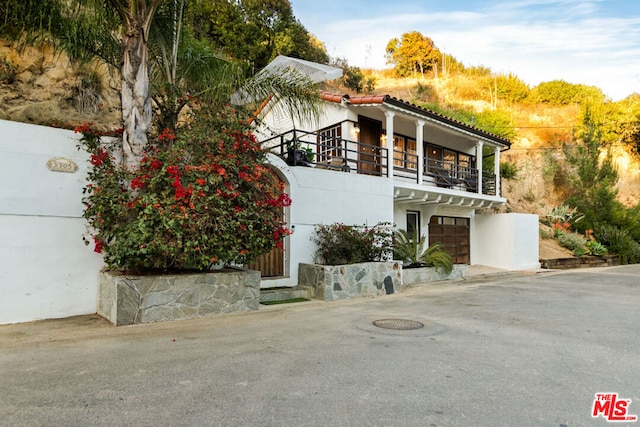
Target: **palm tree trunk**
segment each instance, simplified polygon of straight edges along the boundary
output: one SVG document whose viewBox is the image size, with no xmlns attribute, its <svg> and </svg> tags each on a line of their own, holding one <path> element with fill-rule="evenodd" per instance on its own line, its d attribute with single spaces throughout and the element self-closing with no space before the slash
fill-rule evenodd
<svg viewBox="0 0 640 427">
<path fill-rule="evenodd" d="M 151 88 L 149 74 L 148 47 L 141 28 L 133 28 L 124 35 L 124 50 L 122 70 L 122 90 L 121 94 L 123 127 L 123 161 L 128 170 L 133 170 L 138 166 L 142 157 L 142 153 L 148 142 L 147 133 L 150 127 L 152 119 Z"/>
<path fill-rule="evenodd" d="M 122 89 L 121 95 L 123 126 L 123 163 L 127 169 L 133 170 L 138 167 L 142 158 L 142 153 L 148 142 L 147 134 L 150 128 L 152 120 L 152 104 L 149 65 L 148 37 L 149 29 L 160 0 L 130 0 L 127 4 L 121 0 L 109 0 L 110 4 L 117 10 L 122 19 L 124 30 L 123 38 Z"/>
</svg>

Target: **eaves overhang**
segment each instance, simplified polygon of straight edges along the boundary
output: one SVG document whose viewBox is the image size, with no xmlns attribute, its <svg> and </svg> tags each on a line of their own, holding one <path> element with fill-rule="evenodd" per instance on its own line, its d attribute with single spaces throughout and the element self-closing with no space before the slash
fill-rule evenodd
<svg viewBox="0 0 640 427">
<path fill-rule="evenodd" d="M 326 101 L 362 107 L 366 106 L 373 107 L 381 107 L 396 112 L 404 114 L 408 114 L 418 119 L 422 119 L 438 125 L 464 134 L 471 137 L 477 138 L 494 145 L 510 148 L 511 144 L 510 140 L 482 130 L 459 121 L 403 100 L 387 95 L 378 95 L 350 96 L 347 94 L 338 94 L 327 92 L 321 92 L 321 98 Z"/>
</svg>

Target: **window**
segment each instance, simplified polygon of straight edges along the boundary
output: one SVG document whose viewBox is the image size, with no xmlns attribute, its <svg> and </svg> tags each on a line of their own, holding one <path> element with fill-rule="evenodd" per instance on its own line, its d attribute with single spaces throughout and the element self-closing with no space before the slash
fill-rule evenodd
<svg viewBox="0 0 640 427">
<path fill-rule="evenodd" d="M 417 168 L 417 151 L 415 139 L 407 138 L 395 135 L 393 139 L 394 147 L 394 167 L 416 170 Z"/>
<path fill-rule="evenodd" d="M 405 141 L 404 137 L 398 136 L 393 136 L 394 154 L 394 166 L 404 167 L 404 157 Z"/>
<path fill-rule="evenodd" d="M 420 237 L 420 211 L 407 211 L 406 218 L 406 229 L 410 237 L 411 236 L 415 236 L 416 234 Z"/>
<path fill-rule="evenodd" d="M 325 128 L 318 132 L 318 155 L 317 162 L 323 162 L 329 161 L 334 157 L 342 157 L 342 148 L 341 127 L 340 123 L 331 127 Z"/>
<path fill-rule="evenodd" d="M 437 170 L 442 168 L 442 149 L 443 148 L 429 144 L 426 147 L 427 156 L 428 160 L 426 167 L 427 171 L 432 171 Z"/>
<path fill-rule="evenodd" d="M 443 167 L 448 170 L 451 176 L 456 176 L 456 152 L 451 150 L 443 149 Z"/>
</svg>

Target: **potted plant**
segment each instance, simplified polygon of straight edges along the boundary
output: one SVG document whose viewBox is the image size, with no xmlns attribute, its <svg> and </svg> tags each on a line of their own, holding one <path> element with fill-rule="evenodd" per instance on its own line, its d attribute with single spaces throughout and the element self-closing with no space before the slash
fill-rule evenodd
<svg viewBox="0 0 640 427">
<path fill-rule="evenodd" d="M 314 156 L 312 148 L 301 148 L 301 143 L 294 135 L 293 139 L 285 142 L 287 152 L 286 157 L 286 163 L 291 166 L 306 166 L 308 167 L 312 165 Z"/>
</svg>

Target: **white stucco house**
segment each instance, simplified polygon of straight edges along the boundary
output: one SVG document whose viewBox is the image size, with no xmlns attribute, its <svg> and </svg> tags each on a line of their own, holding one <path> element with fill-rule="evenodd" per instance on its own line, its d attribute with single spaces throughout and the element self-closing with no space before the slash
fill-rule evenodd
<svg viewBox="0 0 640 427">
<path fill-rule="evenodd" d="M 269 158 L 274 171 L 284 183 L 294 203 L 282 213 L 293 233 L 286 239 L 284 252 L 273 251 L 252 266 L 262 272 L 261 288 L 298 285 L 298 264 L 313 262 L 315 247 L 311 240 L 315 225 L 339 222 L 356 225 L 390 222 L 428 236 L 430 243 L 441 240 L 458 263 L 487 265 L 509 270 L 539 268 L 537 215 L 496 214 L 487 209 L 505 204 L 498 169 L 500 153 L 510 147 L 509 141 L 390 96 L 355 96 L 322 92 L 322 112 L 315 123 L 298 123 L 269 103 L 260 112 L 261 126 L 254 130 L 264 147 L 270 151 Z M 0 120 L 0 265 L 0 324 L 95 313 L 98 299 L 98 272 L 103 266 L 103 258 L 82 243 L 86 230 L 81 197 L 89 164 L 87 153 L 77 150 L 78 136 L 71 131 Z M 280 58 L 274 65 L 294 66 L 316 81 L 337 78 L 341 73 L 330 67 L 289 58 Z M 482 171 L 482 147 L 489 147 L 495 155 L 494 168 Z M 312 157 L 296 158 L 287 152 L 288 143 L 309 151 Z"/>
<path fill-rule="evenodd" d="M 361 96 L 324 92 L 320 94 L 323 102 L 322 113 L 316 123 L 300 123 L 285 113 L 268 105 L 260 112 L 261 126 L 255 130 L 264 147 L 270 151 L 270 160 L 294 202 L 283 214 L 293 232 L 286 241 L 284 253 L 271 254 L 252 266 L 261 270 L 263 275 L 262 287 L 296 286 L 299 263 L 312 263 L 315 247 L 311 240 L 315 225 L 339 222 L 352 225 L 374 225 L 379 222 L 389 222 L 410 231 L 415 230 L 429 238 L 429 244 L 440 241 L 458 264 L 477 264 L 510 270 L 539 268 L 537 215 L 495 214 L 489 208 L 503 206 L 507 201 L 501 194 L 500 153 L 510 148 L 510 141 L 405 101 L 386 95 Z M 492 170 L 483 170 L 482 156 L 487 146 L 495 156 Z M 290 148 L 298 148 L 296 155 Z"/>
</svg>

